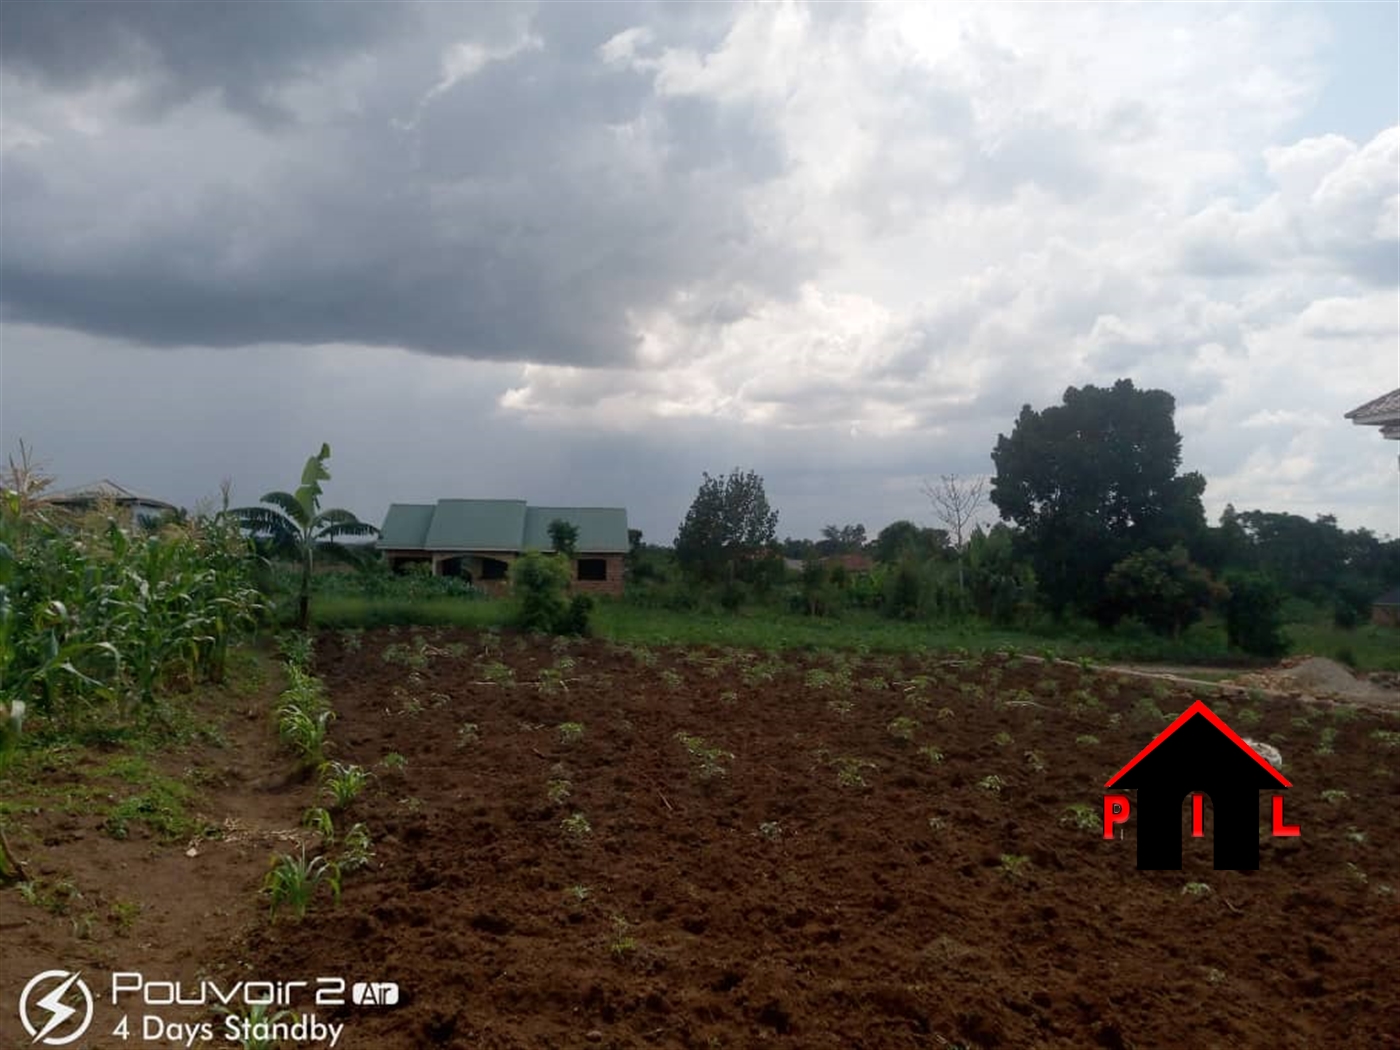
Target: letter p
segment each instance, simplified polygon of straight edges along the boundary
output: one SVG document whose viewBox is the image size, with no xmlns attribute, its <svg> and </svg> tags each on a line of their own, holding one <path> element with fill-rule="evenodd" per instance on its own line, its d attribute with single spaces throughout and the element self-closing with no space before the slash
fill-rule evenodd
<svg viewBox="0 0 1400 1050">
<path fill-rule="evenodd" d="M 1106 795 L 1104 799 L 1103 834 L 1104 839 L 1114 839 L 1113 826 L 1125 822 L 1129 819 L 1130 811 L 1130 806 L 1128 797 L 1124 795 Z"/>
</svg>

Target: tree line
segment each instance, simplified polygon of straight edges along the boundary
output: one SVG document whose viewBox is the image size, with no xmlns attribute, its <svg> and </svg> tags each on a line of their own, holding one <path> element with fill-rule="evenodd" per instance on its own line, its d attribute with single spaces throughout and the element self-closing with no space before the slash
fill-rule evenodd
<svg viewBox="0 0 1400 1050">
<path fill-rule="evenodd" d="M 1278 655 L 1287 647 L 1280 630 L 1283 600 L 1292 596 L 1328 609 L 1337 626 L 1352 627 L 1366 619 L 1372 598 L 1400 581 L 1400 540 L 1383 539 L 1366 529 L 1342 530 L 1331 514 L 1310 519 L 1288 513 L 1226 508 L 1217 525 L 1208 524 L 1203 507 L 1206 478 L 1181 469 L 1182 437 L 1175 425 L 1174 396 L 1121 379 L 1109 387 L 1069 387 L 1059 403 L 1037 411 L 1027 404 L 990 453 L 995 472 L 986 480 L 945 475 L 923 488 L 940 528 L 897 520 L 870 539 L 863 524 L 827 525 L 818 539 L 777 539 L 778 512 L 769 505 L 762 477 L 752 470 L 705 476 L 674 540 L 674 559 L 689 589 L 718 588 L 722 603 L 732 608 L 784 588 L 791 607 L 822 616 L 847 605 L 864 605 L 904 618 L 977 616 L 1003 624 L 1034 613 L 1089 619 L 1107 628 L 1132 618 L 1161 635 L 1177 636 L 1212 610 L 1222 617 L 1231 645 L 1253 654 Z M 835 556 L 864 553 L 876 565 L 856 579 Z M 634 579 L 643 584 L 658 573 L 639 557 L 640 534 L 632 555 Z M 795 584 L 782 559 L 801 560 L 800 582 Z M 985 507 L 1000 519 L 989 527 L 980 520 Z"/>
</svg>

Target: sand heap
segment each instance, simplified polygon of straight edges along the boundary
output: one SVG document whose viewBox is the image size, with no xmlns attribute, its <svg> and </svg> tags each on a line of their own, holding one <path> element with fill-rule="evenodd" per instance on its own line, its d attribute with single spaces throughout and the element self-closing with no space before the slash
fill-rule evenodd
<svg viewBox="0 0 1400 1050">
<path fill-rule="evenodd" d="M 1318 657 L 1299 657 L 1283 661 L 1276 667 L 1244 674 L 1230 680 L 1231 685 L 1290 693 L 1351 703 L 1372 702 L 1400 706 L 1400 692 L 1380 686 L 1368 680 L 1359 678 L 1343 665 L 1330 659 Z"/>
</svg>

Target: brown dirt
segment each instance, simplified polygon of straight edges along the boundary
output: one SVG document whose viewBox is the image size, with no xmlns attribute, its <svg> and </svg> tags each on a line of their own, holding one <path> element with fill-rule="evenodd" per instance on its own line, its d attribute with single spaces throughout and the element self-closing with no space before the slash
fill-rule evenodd
<svg viewBox="0 0 1400 1050">
<path fill-rule="evenodd" d="M 357 654 L 323 638 L 319 666 L 342 717 L 334 731 L 342 757 L 368 765 L 395 751 L 408 759 L 402 774 L 384 774 L 355 810 L 376 831 L 378 869 L 350 877 L 342 906 L 257 936 L 242 951 L 262 974 L 303 975 L 328 971 L 401 983 L 404 1002 L 395 1010 L 343 1010 L 349 1048 L 608 1046 L 744 1047 L 774 1043 L 803 1047 L 1392 1047 L 1400 1001 L 1394 959 L 1396 861 L 1400 859 L 1395 752 L 1369 734 L 1400 725 L 1374 712 L 1341 718 L 1283 700 L 1261 707 L 1259 721 L 1224 715 L 1251 736 L 1276 743 L 1287 757 L 1288 819 L 1303 826 L 1302 839 L 1265 839 L 1260 872 L 1213 872 L 1208 840 L 1188 840 L 1184 872 L 1137 873 L 1132 838 L 1109 842 L 1063 822 L 1071 803 L 1100 808 L 1103 782 L 1163 725 L 1140 709 L 1150 684 L 1066 668 L 851 657 L 850 711 L 832 709 L 843 692 L 808 678 L 809 670 L 834 671 L 831 658 L 788 659 L 769 683 L 753 678 L 757 655 L 663 651 L 653 666 L 602 642 L 570 647 L 567 692 L 544 693 L 533 683 L 561 656 L 544 641 L 505 640 L 503 654 L 483 654 L 480 636 L 428 635 L 441 652 L 418 672 L 382 659 L 385 646 L 411 637 L 370 634 Z M 675 735 L 683 730 L 735 755 L 725 776 L 702 780 Z M 863 787 L 838 784 L 840 758 L 868 761 Z M 896 741 L 887 726 L 900 715 L 918 720 L 914 743 Z M 560 821 L 581 811 L 593 831 L 572 841 Z M 511 666 L 517 685 L 486 684 L 490 662 Z M 580 743 L 563 744 L 555 727 L 571 720 L 586 726 Z M 568 779 L 572 797 L 558 805 L 546 797 L 550 779 Z M 1194 699 L 1182 691 L 1156 701 L 1172 714 Z M 983 687 L 993 666 L 1003 677 L 979 700 L 960 687 Z M 1017 878 L 1003 871 L 1003 855 L 1027 857 Z M 1317 754 L 1323 728 L 1336 730 L 1330 754 Z M 1184 895 L 1186 883 L 1209 883 L 1210 894 Z M 944 753 L 936 766 L 918 749 L 928 744 Z M 979 786 L 990 775 L 1004 783 L 998 794 Z M 458 735 L 464 722 L 477 726 L 473 742 Z"/>
<path fill-rule="evenodd" d="M 400 983 L 399 1007 L 321 1009 L 320 1018 L 348 1024 L 338 1046 L 356 1049 L 600 1047 L 1396 1047 L 1395 866 L 1400 854 L 1395 751 L 1372 732 L 1400 730 L 1394 714 L 1327 711 L 1274 697 L 1243 717 L 1244 697 L 1206 698 L 1237 730 L 1280 747 L 1292 782 L 1286 816 L 1304 829 L 1301 839 L 1265 839 L 1260 872 L 1213 872 L 1208 841 L 1187 839 L 1183 872 L 1136 872 L 1132 824 L 1117 842 L 1066 823 L 1069 805 L 1101 806 L 1102 784 L 1163 726 L 1144 701 L 1175 714 L 1195 697 L 1157 682 L 1028 661 L 792 656 L 759 675 L 769 655 L 657 649 L 651 662 L 603 642 L 553 648 L 548 641 L 458 633 L 423 631 L 424 668 L 385 660 L 387 646 L 413 644 L 415 632 L 376 631 L 350 653 L 336 634 L 321 637 L 317 664 L 336 709 L 333 757 L 377 768 L 377 780 L 338 822 L 364 820 L 375 837 L 375 866 L 347 876 L 340 906 L 321 898 L 305 921 L 269 923 L 256 891 L 272 850 L 281 850 L 313 794 L 272 739 L 264 694 L 226 712 L 232 746 L 172 752 L 169 770 L 205 770 L 204 817 L 237 830 L 187 858 L 184 844 L 112 840 L 95 822 L 43 811 L 24 822 L 20 852 L 49 878 L 70 877 L 99 912 L 120 898 L 142 901 L 142 915 L 125 935 L 101 922 L 90 940 L 78 941 L 67 916 L 52 916 L 0 890 L 0 1047 L 30 1045 L 15 1025 L 14 998 L 28 976 L 44 967 L 82 968 L 100 984 L 112 967 L 138 968 L 159 979 L 302 980 L 325 975 Z M 733 753 L 725 775 L 701 779 L 677 732 Z M 110 1007 L 77 1048 L 180 1045 L 110 1039 Z M 539 673 L 567 659 L 563 690 L 541 691 Z M 860 760 L 864 786 L 839 784 L 840 759 Z M 571 839 L 560 822 L 583 812 L 592 833 Z M 896 740 L 890 722 L 916 719 L 913 742 Z M 556 727 L 583 722 L 582 740 L 565 744 Z M 568 780 L 570 798 L 551 803 L 549 781 Z M 492 684 L 495 663 L 513 669 L 515 685 Z M 407 759 L 399 773 L 378 764 L 391 751 Z M 840 687 L 837 658 L 849 665 L 850 689 Z M 1183 894 L 1187 883 L 1208 883 L 1211 893 Z"/>
</svg>

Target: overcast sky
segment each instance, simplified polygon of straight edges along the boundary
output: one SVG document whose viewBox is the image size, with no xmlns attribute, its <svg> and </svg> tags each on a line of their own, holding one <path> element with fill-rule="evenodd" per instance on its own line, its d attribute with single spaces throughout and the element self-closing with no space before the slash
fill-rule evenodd
<svg viewBox="0 0 1400 1050">
<path fill-rule="evenodd" d="M 1066 387 L 1130 378 L 1176 395 L 1185 466 L 1207 476 L 1206 506 L 1336 514 L 1342 524 L 1400 536 L 1400 446 L 1341 417 L 1400 383 L 1400 88 L 1396 4 L 790 5 L 343 3 L 6 2 L 0 9 L 0 437 L 8 454 L 22 437 L 65 486 L 102 477 L 189 506 L 232 476 L 239 503 L 288 487 L 323 439 L 333 446 L 329 500 L 378 523 L 389 503 L 455 496 L 623 506 L 650 541 L 669 542 L 702 477 L 738 466 L 762 473 L 783 535 L 815 535 L 824 523 L 933 522 L 918 483 L 939 473 L 990 473 L 990 451 L 1022 406 L 1057 404 Z"/>
</svg>

